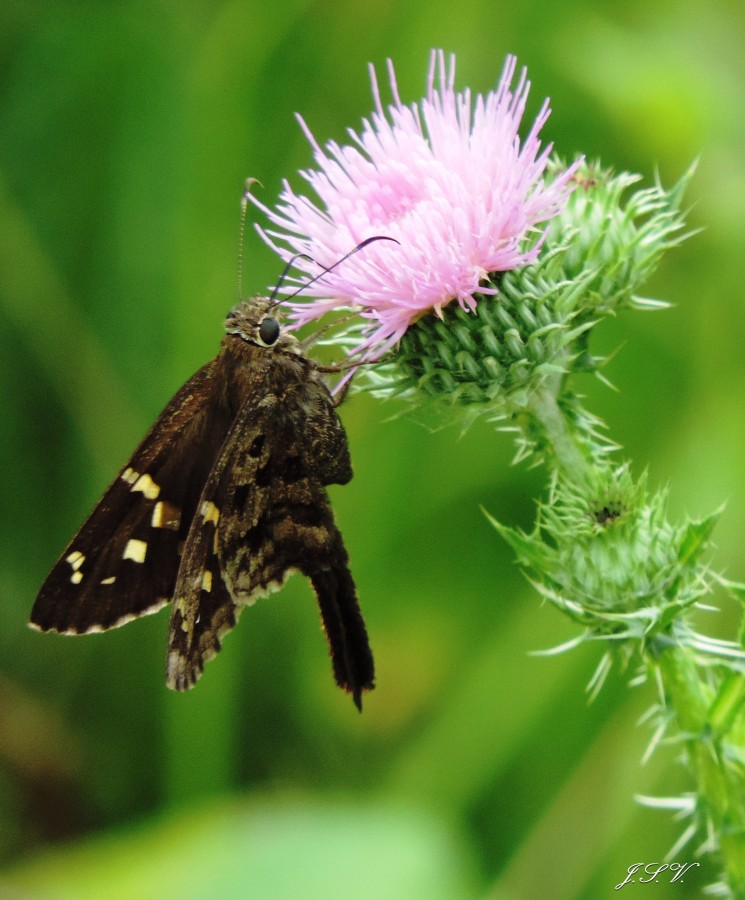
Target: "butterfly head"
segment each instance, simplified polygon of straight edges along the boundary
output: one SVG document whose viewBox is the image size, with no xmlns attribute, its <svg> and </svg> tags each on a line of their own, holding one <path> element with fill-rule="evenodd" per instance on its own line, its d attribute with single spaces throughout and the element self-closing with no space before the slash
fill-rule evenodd
<svg viewBox="0 0 745 900">
<path fill-rule="evenodd" d="M 225 329 L 228 334 L 235 335 L 248 343 L 265 348 L 272 348 L 282 352 L 301 353 L 300 346 L 295 337 L 284 330 L 281 322 L 277 316 L 277 304 L 269 299 L 261 297 L 255 297 L 239 303 L 229 312 L 225 322 Z"/>
</svg>

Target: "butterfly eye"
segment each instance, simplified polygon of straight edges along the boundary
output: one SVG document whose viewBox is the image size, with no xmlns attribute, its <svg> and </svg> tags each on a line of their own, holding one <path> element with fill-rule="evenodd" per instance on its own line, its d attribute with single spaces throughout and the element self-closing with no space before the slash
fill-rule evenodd
<svg viewBox="0 0 745 900">
<path fill-rule="evenodd" d="M 258 334 L 261 341 L 264 345 L 269 346 L 273 345 L 279 337 L 280 331 L 280 326 L 278 321 L 271 317 L 267 317 L 262 320 L 260 325 Z"/>
</svg>

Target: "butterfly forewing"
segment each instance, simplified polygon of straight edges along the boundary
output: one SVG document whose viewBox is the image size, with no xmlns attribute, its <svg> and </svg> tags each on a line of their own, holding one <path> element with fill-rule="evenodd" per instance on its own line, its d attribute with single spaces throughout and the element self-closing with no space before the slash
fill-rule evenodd
<svg viewBox="0 0 745 900">
<path fill-rule="evenodd" d="M 207 661 L 219 651 L 222 637 L 235 624 L 240 608 L 281 585 L 294 569 L 309 577 L 318 599 L 337 684 L 351 692 L 358 707 L 362 690 L 373 687 L 373 661 L 342 538 L 335 524 L 324 485 L 348 482 L 352 475 L 346 436 L 322 377 L 292 336 L 282 335 L 267 313 L 274 307 L 267 300 L 257 298 L 240 304 L 229 314 L 222 351 L 176 394 L 48 576 L 33 608 L 31 622 L 36 628 L 74 634 L 108 629 L 155 610 L 173 599 L 166 678 L 169 686 L 182 690 L 193 686 Z"/>
<path fill-rule="evenodd" d="M 180 560 L 179 549 L 184 540 L 199 497 L 200 487 L 207 476 L 229 425 L 226 406 L 211 402 L 220 372 L 215 360 L 200 371 L 175 395 L 51 571 L 39 593 L 31 615 L 31 624 L 40 629 L 71 633 L 106 630 L 160 608 L 171 599 Z"/>
</svg>

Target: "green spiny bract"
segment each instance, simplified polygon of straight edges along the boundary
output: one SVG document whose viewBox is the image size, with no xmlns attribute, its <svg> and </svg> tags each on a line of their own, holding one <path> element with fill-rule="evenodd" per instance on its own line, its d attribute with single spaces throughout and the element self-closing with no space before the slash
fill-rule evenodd
<svg viewBox="0 0 745 900">
<path fill-rule="evenodd" d="M 667 491 L 648 494 L 645 475 L 634 483 L 627 466 L 605 465 L 597 466 L 591 482 L 580 487 L 564 479 L 556 478 L 547 501 L 540 505 L 537 523 L 531 534 L 492 522 L 512 548 L 537 590 L 595 636 L 649 640 L 672 638 L 669 629 L 676 618 L 709 591 L 715 577 L 702 557 L 709 546 L 709 537 L 718 517 L 718 511 L 702 520 L 672 524 L 667 517 Z"/>
</svg>

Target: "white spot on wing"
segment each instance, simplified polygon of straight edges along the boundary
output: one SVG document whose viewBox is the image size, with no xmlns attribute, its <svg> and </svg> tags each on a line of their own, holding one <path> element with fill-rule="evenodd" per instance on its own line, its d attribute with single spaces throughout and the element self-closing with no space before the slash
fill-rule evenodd
<svg viewBox="0 0 745 900">
<path fill-rule="evenodd" d="M 66 557 L 66 560 L 71 566 L 75 572 L 80 569 L 83 564 L 85 560 L 85 556 L 79 551 L 74 551 Z"/>
<path fill-rule="evenodd" d="M 147 544 L 145 541 L 134 539 L 130 539 L 125 547 L 123 554 L 123 559 L 130 559 L 137 563 L 142 563 L 145 561 L 147 549 Z"/>
<path fill-rule="evenodd" d="M 160 488 L 148 474 L 142 474 L 131 487 L 131 492 L 142 492 L 145 497 L 152 500 L 156 499 L 160 492 Z"/>
<path fill-rule="evenodd" d="M 211 592 L 212 588 L 212 572 L 206 569 L 203 573 L 201 584 L 201 589 L 207 592 Z"/>
<path fill-rule="evenodd" d="M 153 528 L 164 528 L 173 530 L 177 530 L 180 526 L 180 509 L 174 505 L 164 501 L 158 501 L 153 509 L 151 524 Z"/>
<path fill-rule="evenodd" d="M 136 482 L 139 477 L 139 473 L 128 467 L 122 472 L 121 477 L 128 484 L 132 485 Z"/>
<path fill-rule="evenodd" d="M 83 579 L 83 574 L 80 570 L 75 570 L 71 576 L 70 581 L 74 584 L 79 584 Z"/>
<path fill-rule="evenodd" d="M 183 610 L 184 606 L 183 600 L 179 600 L 177 604 L 178 608 L 182 612 L 181 629 L 184 633 L 188 634 L 190 630 L 190 625 L 186 618 L 183 614 Z"/>
<path fill-rule="evenodd" d="M 203 501 L 200 507 L 200 512 L 205 522 L 212 522 L 216 527 L 219 521 L 220 515 L 219 508 L 211 501 Z"/>
<path fill-rule="evenodd" d="M 110 585 L 116 582 L 116 578 L 117 577 L 113 576 L 104 579 L 99 583 L 102 585 Z"/>
</svg>

